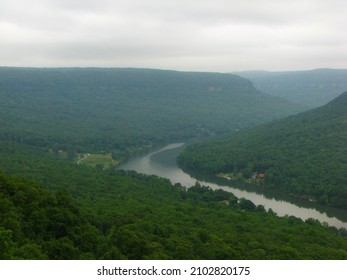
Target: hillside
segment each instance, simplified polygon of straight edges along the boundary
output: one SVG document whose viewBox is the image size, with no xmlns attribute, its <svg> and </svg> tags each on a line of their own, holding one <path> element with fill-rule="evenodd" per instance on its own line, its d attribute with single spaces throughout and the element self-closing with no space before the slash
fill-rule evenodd
<svg viewBox="0 0 347 280">
<path fill-rule="evenodd" d="M 213 73 L 192 73 L 139 69 L 58 69 L 0 68 L 0 259 L 229 259 L 347 259 L 347 230 L 330 227 L 312 219 L 304 221 L 292 216 L 279 217 L 274 213 L 245 199 L 239 199 L 230 193 L 197 185 L 187 189 L 179 184 L 172 185 L 167 179 L 139 174 L 135 172 L 116 170 L 112 164 L 94 167 L 91 162 L 100 156 L 112 162 L 111 153 L 116 154 L 178 139 L 200 139 L 230 132 L 242 135 L 245 128 L 293 113 L 300 109 L 285 101 L 267 95 L 255 90 L 250 81 L 234 75 Z M 336 120 L 345 109 L 345 104 L 338 99 L 321 117 L 323 121 L 334 112 Z M 89 165 L 70 161 L 69 153 L 99 151 L 88 158 L 80 153 L 79 161 L 89 161 Z"/>
<path fill-rule="evenodd" d="M 124 171 L 105 170 L 72 164 L 40 149 L 12 143 L 0 142 L 0 168 L 8 174 L 20 176 L 14 177 L 0 173 L 0 259 L 229 259 L 347 259 L 347 230 L 324 226 L 310 218 L 306 222 L 294 217 L 277 217 L 274 213 L 243 199 L 238 200 L 233 194 L 222 191 L 213 191 L 209 188 L 198 186 L 186 189 L 179 185 L 171 185 L 168 180 Z"/>
<path fill-rule="evenodd" d="M 0 69 L 0 138 L 4 140 L 67 151 L 105 151 L 114 152 L 134 149 L 165 142 L 218 135 L 240 128 L 247 127 L 295 113 L 303 109 L 290 103 L 259 92 L 252 85 L 250 81 L 235 75 L 214 73 L 200 73 L 137 69 L 68 68 L 43 69 L 37 68 L 4 68 Z"/>
<path fill-rule="evenodd" d="M 311 108 L 318 107 L 326 104 L 330 101 L 338 96 L 342 92 L 347 91 L 347 69 L 316 69 L 318 70 L 300 71 L 277 72 L 257 71 L 238 72 L 237 74 L 251 80 L 256 88 L 271 95 L 283 98 L 290 101 L 307 106 Z"/>
<path fill-rule="evenodd" d="M 231 176 L 242 178 L 251 178 L 257 174 L 264 174 L 265 178 L 254 179 L 254 182 L 294 195 L 338 207 L 347 208 L 347 148 L 346 144 L 347 136 L 347 91 L 325 106 L 248 130 L 241 131 L 234 135 L 217 139 L 212 141 L 190 146 L 180 155 L 179 160 L 180 165 L 188 169 L 194 169 L 213 174 L 220 172 L 233 173 Z"/>
</svg>

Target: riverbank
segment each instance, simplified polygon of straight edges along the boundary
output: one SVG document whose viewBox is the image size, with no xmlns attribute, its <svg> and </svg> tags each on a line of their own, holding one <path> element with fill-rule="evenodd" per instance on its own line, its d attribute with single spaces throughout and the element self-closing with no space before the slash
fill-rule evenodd
<svg viewBox="0 0 347 280">
<path fill-rule="evenodd" d="M 183 148 L 183 143 L 174 143 L 146 154 L 132 158 L 127 163 L 119 165 L 118 169 L 134 170 L 140 173 L 151 175 L 156 175 L 170 180 L 173 184 L 178 183 L 184 186 L 189 187 L 193 186 L 198 182 L 202 185 L 211 187 L 213 189 L 222 189 L 232 193 L 239 198 L 245 198 L 252 201 L 256 205 L 263 205 L 267 210 L 271 209 L 280 216 L 294 216 L 305 220 L 311 218 L 324 222 L 337 227 L 343 227 L 347 228 L 347 211 L 336 209 L 329 207 L 316 208 L 314 203 L 302 202 L 299 200 L 294 203 L 292 198 L 281 196 L 277 198 L 275 194 L 265 195 L 262 188 L 254 187 L 250 185 L 246 186 L 236 181 L 219 178 L 214 176 L 215 178 L 201 174 L 194 174 L 183 171 L 177 164 L 176 158 Z"/>
</svg>

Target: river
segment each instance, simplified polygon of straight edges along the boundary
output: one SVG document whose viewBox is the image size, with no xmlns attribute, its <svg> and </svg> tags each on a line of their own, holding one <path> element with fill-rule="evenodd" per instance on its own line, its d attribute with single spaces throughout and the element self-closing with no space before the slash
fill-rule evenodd
<svg viewBox="0 0 347 280">
<path fill-rule="evenodd" d="M 174 143 L 140 156 L 138 156 L 119 166 L 119 169 L 129 170 L 133 170 L 143 174 L 154 175 L 169 179 L 174 184 L 179 183 L 183 186 L 189 187 L 198 182 L 202 185 L 209 186 L 213 189 L 222 189 L 232 193 L 239 198 L 245 198 L 252 201 L 256 205 L 263 205 L 267 210 L 271 208 L 279 216 L 289 215 L 298 217 L 304 220 L 311 218 L 324 222 L 332 226 L 339 228 L 343 227 L 347 229 L 347 211 L 342 209 L 337 209 L 330 207 L 321 206 L 311 202 L 297 200 L 289 197 L 264 190 L 254 186 L 242 184 L 242 183 L 200 174 L 194 174 L 194 177 L 182 171 L 176 163 L 176 159 L 180 151 L 183 149 L 184 143 Z"/>
</svg>

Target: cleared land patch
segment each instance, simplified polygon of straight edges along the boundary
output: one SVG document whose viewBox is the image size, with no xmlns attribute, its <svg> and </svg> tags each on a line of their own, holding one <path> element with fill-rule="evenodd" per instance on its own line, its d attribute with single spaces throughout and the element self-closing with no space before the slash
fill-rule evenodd
<svg viewBox="0 0 347 280">
<path fill-rule="evenodd" d="M 90 166 L 95 166 L 93 167 L 99 166 L 103 168 L 108 168 L 115 165 L 118 165 L 120 162 L 116 160 L 112 159 L 112 157 L 111 153 L 94 154 L 90 154 L 88 153 L 86 154 L 79 154 L 76 160 L 77 165 L 78 164 L 84 164 Z"/>
</svg>

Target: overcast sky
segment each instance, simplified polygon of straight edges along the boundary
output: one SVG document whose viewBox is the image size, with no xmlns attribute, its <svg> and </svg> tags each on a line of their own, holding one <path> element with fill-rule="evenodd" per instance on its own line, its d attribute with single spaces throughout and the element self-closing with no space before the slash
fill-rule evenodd
<svg viewBox="0 0 347 280">
<path fill-rule="evenodd" d="M 63 66 L 134 67 L 202 71 L 216 71 L 223 72 L 260 69 L 269 70 L 299 70 L 319 68 L 347 68 L 347 0 L 341 0 L 108 0 L 0 0 L 0 66 L 11 66 L 59 67 Z"/>
</svg>

